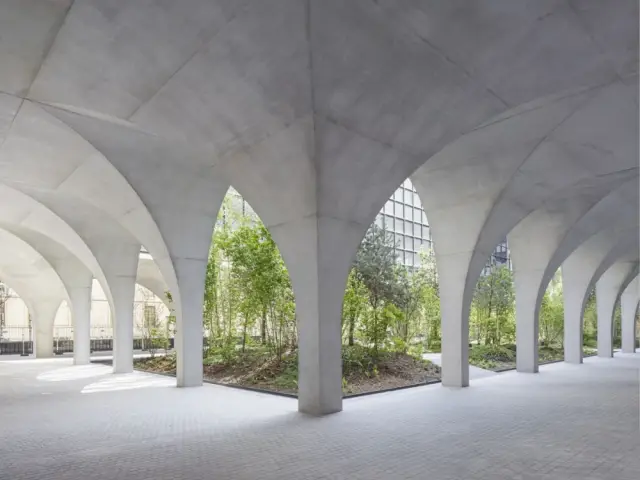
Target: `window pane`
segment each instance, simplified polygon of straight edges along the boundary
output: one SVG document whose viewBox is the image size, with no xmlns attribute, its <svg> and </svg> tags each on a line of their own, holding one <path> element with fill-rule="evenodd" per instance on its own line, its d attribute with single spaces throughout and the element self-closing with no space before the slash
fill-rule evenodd
<svg viewBox="0 0 640 480">
<path fill-rule="evenodd" d="M 392 216 L 386 215 L 385 218 L 385 229 L 388 231 L 393 231 L 394 229 L 394 219 Z"/>
<path fill-rule="evenodd" d="M 405 222 L 405 233 L 409 235 L 414 235 L 414 224 L 411 222 Z"/>
<path fill-rule="evenodd" d="M 404 208 L 404 214 L 403 216 L 405 220 L 412 220 L 413 218 L 413 208 L 405 205 Z"/>
<path fill-rule="evenodd" d="M 414 256 L 414 265 L 416 266 L 420 266 L 421 262 L 420 261 L 420 255 L 418 253 L 414 253 L 413 258 Z"/>
<path fill-rule="evenodd" d="M 405 203 L 409 205 L 413 205 L 413 192 L 410 190 L 405 189 L 404 194 L 404 199 Z"/>
<path fill-rule="evenodd" d="M 400 201 L 402 200 L 403 192 L 402 194 L 402 189 L 400 186 L 394 193 L 393 198 L 396 200 Z"/>
<path fill-rule="evenodd" d="M 413 257 L 413 253 L 411 252 L 406 252 L 406 264 L 409 266 L 413 266 L 414 264 Z"/>
<path fill-rule="evenodd" d="M 375 223 L 378 227 L 383 228 L 383 219 L 382 215 L 378 215 L 376 218 Z"/>
<path fill-rule="evenodd" d="M 405 247 L 408 251 L 409 250 L 413 251 L 414 247 L 414 245 L 413 238 L 408 236 L 407 235 L 405 243 Z"/>
<path fill-rule="evenodd" d="M 425 214 L 423 210 L 421 213 L 422 221 L 423 224 L 428 225 L 426 214 Z"/>
<path fill-rule="evenodd" d="M 420 208 L 422 207 L 420 199 L 417 193 L 414 192 L 413 195 L 413 205 L 416 207 Z"/>
</svg>

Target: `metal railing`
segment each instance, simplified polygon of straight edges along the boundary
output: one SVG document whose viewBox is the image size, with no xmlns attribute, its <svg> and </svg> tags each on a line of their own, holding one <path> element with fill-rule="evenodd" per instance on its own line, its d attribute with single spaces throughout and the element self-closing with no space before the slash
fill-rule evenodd
<svg viewBox="0 0 640 480">
<path fill-rule="evenodd" d="M 24 354 L 28 355 L 33 353 L 33 341 L 13 341 L 0 341 L 0 355 L 19 355 Z M 133 341 L 133 349 L 146 351 L 151 349 L 161 350 L 165 348 L 174 349 L 174 337 L 167 340 L 161 339 L 155 339 L 135 338 Z M 90 344 L 90 352 L 107 351 L 113 351 L 113 338 L 103 338 L 101 339 L 91 339 Z M 74 344 L 73 339 L 62 339 L 58 338 L 53 341 L 53 350 L 55 354 L 72 353 Z"/>
</svg>

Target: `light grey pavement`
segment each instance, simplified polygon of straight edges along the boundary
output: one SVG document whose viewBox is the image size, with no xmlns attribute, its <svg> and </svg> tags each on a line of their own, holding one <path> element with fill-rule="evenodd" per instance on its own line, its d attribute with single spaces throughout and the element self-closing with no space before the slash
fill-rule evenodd
<svg viewBox="0 0 640 480">
<path fill-rule="evenodd" d="M 494 376 L 500 373 L 485 369 L 484 369 L 470 365 L 469 368 L 469 379 L 476 379 Z M 430 361 L 439 366 L 443 365 L 442 364 L 442 353 L 428 353 L 423 355 L 423 358 Z"/>
<path fill-rule="evenodd" d="M 192 389 L 176 389 L 174 379 L 142 373 L 113 375 L 105 365 L 73 367 L 68 359 L 0 361 L 0 480 L 64 479 L 69 480 L 134 479 L 138 480 L 191 479 L 304 479 L 557 480 L 637 480 L 640 467 L 639 396 L 640 354 L 617 354 L 614 359 L 587 358 L 584 365 L 555 364 L 542 366 L 540 375 L 508 372 L 474 381 L 468 389 L 451 389 L 435 385 L 346 400 L 344 412 L 319 419 L 296 413 L 296 400 L 210 385 Z"/>
</svg>

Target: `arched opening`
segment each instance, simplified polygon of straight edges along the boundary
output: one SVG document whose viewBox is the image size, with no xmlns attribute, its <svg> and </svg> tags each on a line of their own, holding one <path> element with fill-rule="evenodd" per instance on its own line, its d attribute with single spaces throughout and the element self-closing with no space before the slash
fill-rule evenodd
<svg viewBox="0 0 640 480">
<path fill-rule="evenodd" d="M 343 302 L 342 317 L 342 343 L 343 393 L 346 396 L 436 381 L 440 378 L 440 366 L 424 357 L 429 351 L 440 351 L 440 314 L 437 273 L 430 229 L 421 201 L 410 180 L 406 179 L 389 198 L 364 236 L 349 274 Z"/>
<path fill-rule="evenodd" d="M 494 252 L 489 258 L 476 284 L 470 310 L 470 337 L 469 364 L 487 370 L 501 370 L 515 367 L 516 350 L 515 343 L 516 326 L 515 321 L 515 292 L 513 274 L 506 241 L 498 244 Z"/>
<path fill-rule="evenodd" d="M 0 279 L 0 355 L 28 355 L 33 353 L 33 326 L 29 310 L 27 304 L 16 291 Z"/>
<path fill-rule="evenodd" d="M 539 343 L 538 358 L 540 364 L 564 360 L 564 308 L 563 287 L 561 270 L 558 269 L 548 284 L 541 301 L 539 312 L 539 330 L 538 335 Z"/>
<path fill-rule="evenodd" d="M 595 349 L 597 348 L 597 337 L 598 327 L 596 291 L 595 286 L 589 291 L 583 312 L 583 354 L 587 355 L 595 353 Z"/>
<path fill-rule="evenodd" d="M 213 233 L 205 279 L 203 306 L 203 374 L 206 381 L 270 390 L 293 395 L 297 393 L 297 330 L 294 297 L 288 272 L 278 248 L 268 229 L 248 202 L 235 189 L 230 188 L 222 203 Z M 175 373 L 176 361 L 174 354 L 162 358 L 136 360 L 138 367 L 149 370 Z M 166 323 L 170 332 L 173 328 L 171 312 L 169 310 Z M 144 303 L 145 312 L 150 310 L 149 304 Z"/>
</svg>

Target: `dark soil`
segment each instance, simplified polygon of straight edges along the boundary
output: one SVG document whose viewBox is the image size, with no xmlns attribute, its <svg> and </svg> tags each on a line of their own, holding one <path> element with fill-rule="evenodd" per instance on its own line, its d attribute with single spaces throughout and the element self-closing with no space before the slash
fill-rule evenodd
<svg viewBox="0 0 640 480">
<path fill-rule="evenodd" d="M 345 347 L 343 354 L 343 392 L 345 397 L 367 393 L 424 384 L 439 380 L 440 376 L 440 367 L 430 362 L 403 353 L 380 351 L 376 356 L 366 348 L 357 347 Z M 220 384 L 245 387 L 293 395 L 297 395 L 297 352 L 287 352 L 280 360 L 255 350 L 234 356 L 233 361 L 225 363 L 212 358 L 204 361 L 204 380 Z M 136 369 L 157 373 L 175 375 L 176 368 L 175 355 L 135 360 Z"/>
</svg>

